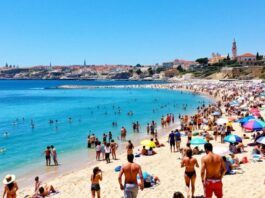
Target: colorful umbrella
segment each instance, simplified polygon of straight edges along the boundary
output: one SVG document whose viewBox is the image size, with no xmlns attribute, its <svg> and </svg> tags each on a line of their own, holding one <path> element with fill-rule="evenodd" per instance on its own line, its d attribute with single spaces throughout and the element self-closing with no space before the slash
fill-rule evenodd
<svg viewBox="0 0 265 198">
<path fill-rule="evenodd" d="M 207 143 L 206 140 L 201 137 L 194 137 L 196 138 L 192 138 L 192 140 L 190 142 L 191 145 L 202 145 L 206 143 Z"/>
<path fill-rule="evenodd" d="M 217 147 L 213 147 L 213 153 L 214 153 L 222 156 L 227 155 L 232 153 L 230 152 L 228 147 L 221 147 L 215 146 Z"/>
<path fill-rule="evenodd" d="M 238 121 L 242 124 L 243 124 L 247 122 L 247 121 L 251 119 L 255 119 L 255 117 L 253 116 L 248 116 L 243 118 L 242 118 Z"/>
<path fill-rule="evenodd" d="M 238 142 L 242 142 L 242 140 L 239 136 L 232 134 L 229 135 L 224 138 L 225 143 L 226 142 L 233 143 Z"/>
<path fill-rule="evenodd" d="M 156 147 L 155 143 L 152 141 L 146 139 L 146 140 L 141 141 L 141 145 L 151 148 L 152 148 Z"/>
<path fill-rule="evenodd" d="M 265 145 L 265 136 L 261 136 L 263 137 L 258 138 L 256 142 L 261 144 Z"/>
<path fill-rule="evenodd" d="M 249 120 L 245 123 L 244 123 L 243 127 L 248 130 L 254 131 L 257 130 L 255 131 L 262 130 L 264 127 L 265 129 L 265 122 L 262 121 L 258 119 L 251 119 Z"/>
</svg>

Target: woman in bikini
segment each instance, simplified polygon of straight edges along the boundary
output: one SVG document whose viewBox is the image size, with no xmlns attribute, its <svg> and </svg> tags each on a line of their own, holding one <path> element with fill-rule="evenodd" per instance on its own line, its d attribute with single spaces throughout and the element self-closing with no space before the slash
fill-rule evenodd
<svg viewBox="0 0 265 198">
<path fill-rule="evenodd" d="M 187 188 L 187 193 L 189 198 L 190 196 L 190 185 L 191 183 L 192 193 L 192 197 L 194 197 L 195 188 L 195 184 L 196 176 L 195 165 L 198 169 L 199 166 L 197 160 L 197 159 L 192 157 L 192 151 L 193 150 L 189 149 L 186 151 L 186 155 L 183 159 L 181 163 L 181 167 L 185 167 L 185 172 L 184 177 Z"/>
<path fill-rule="evenodd" d="M 97 197 L 100 198 L 100 187 L 99 182 L 102 181 L 102 171 L 98 168 L 100 167 L 95 167 L 93 170 L 93 174 L 91 176 L 91 188 L 92 198 L 95 198 L 97 192 Z"/>
</svg>

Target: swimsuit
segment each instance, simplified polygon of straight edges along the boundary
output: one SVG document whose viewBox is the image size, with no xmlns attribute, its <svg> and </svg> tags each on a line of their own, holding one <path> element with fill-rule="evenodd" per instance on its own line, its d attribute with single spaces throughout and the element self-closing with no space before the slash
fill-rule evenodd
<svg viewBox="0 0 265 198">
<path fill-rule="evenodd" d="M 91 190 L 94 191 L 99 191 L 100 189 L 100 185 L 98 184 L 92 184 L 91 186 Z"/>
<path fill-rule="evenodd" d="M 192 172 L 185 171 L 185 175 L 191 179 L 193 176 L 196 176 L 196 172 L 194 171 L 190 171 Z"/>
<path fill-rule="evenodd" d="M 204 182 L 205 198 L 211 198 L 213 194 L 214 193 L 217 198 L 221 198 L 223 197 L 222 188 L 223 184 L 222 186 L 222 181 L 219 179 L 206 179 L 205 184 Z"/>
</svg>

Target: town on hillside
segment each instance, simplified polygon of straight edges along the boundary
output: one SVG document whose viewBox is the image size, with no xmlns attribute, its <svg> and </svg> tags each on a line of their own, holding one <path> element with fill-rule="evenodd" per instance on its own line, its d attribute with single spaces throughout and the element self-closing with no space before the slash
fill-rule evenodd
<svg viewBox="0 0 265 198">
<path fill-rule="evenodd" d="M 235 40 L 232 43 L 231 52 L 226 55 L 222 55 L 218 53 L 212 53 L 211 57 L 205 57 L 199 58 L 193 61 L 178 59 L 171 61 L 153 65 L 143 65 L 139 64 L 135 65 L 87 65 L 85 59 L 83 64 L 79 65 L 52 65 L 51 63 L 48 65 L 41 65 L 29 67 L 19 67 L 19 66 L 6 63 L 4 66 L 0 67 L 0 79 L 38 79 L 71 80 L 75 79 L 82 80 L 109 79 L 136 80 L 164 80 L 187 79 L 196 78 L 219 79 L 217 80 L 226 79 L 240 79 L 244 80 L 255 79 L 265 79 L 265 56 L 258 53 L 259 52 L 253 53 L 246 52 L 242 54 L 238 55 L 237 44 Z"/>
</svg>

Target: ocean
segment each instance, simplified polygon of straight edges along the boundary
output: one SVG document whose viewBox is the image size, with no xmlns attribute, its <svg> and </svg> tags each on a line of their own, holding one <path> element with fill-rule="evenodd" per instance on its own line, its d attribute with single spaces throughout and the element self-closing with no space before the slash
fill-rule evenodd
<svg viewBox="0 0 265 198">
<path fill-rule="evenodd" d="M 122 126 L 126 127 L 129 134 L 129 138 L 133 136 L 132 127 L 132 122 L 139 121 L 141 127 L 140 134 L 146 134 L 146 124 L 154 119 L 159 125 L 161 116 L 172 112 L 177 120 L 179 114 L 190 114 L 194 112 L 199 105 L 212 103 L 211 99 L 200 95 L 195 96 L 188 92 L 173 91 L 169 90 L 145 89 L 141 88 L 137 89 L 130 89 L 126 88 L 116 89 L 109 88 L 93 89 L 55 89 L 60 85 L 120 85 L 141 84 L 158 83 L 149 81 L 145 82 L 135 81 L 77 81 L 73 80 L 69 81 L 43 80 L 0 80 L 0 148 L 6 150 L 0 154 L 0 178 L 3 178 L 5 174 L 10 173 L 18 175 L 25 175 L 30 174 L 33 170 L 37 173 L 41 170 L 46 170 L 43 174 L 56 172 L 63 167 L 74 168 L 68 164 L 74 164 L 87 163 L 92 160 L 86 145 L 87 136 L 93 133 L 102 141 L 102 134 L 111 131 L 116 142 Z M 59 162 L 61 165 L 55 169 L 45 167 L 45 161 L 43 153 L 47 145 L 54 145 L 58 153 Z M 189 106 L 185 112 L 182 107 L 185 103 Z M 133 111 L 133 116 L 127 116 L 128 111 Z M 113 121 L 118 123 L 117 127 L 112 126 Z M 55 123 L 48 123 L 52 119 Z M 120 108 L 121 114 L 117 113 Z M 68 122 L 71 116 L 72 121 Z M 33 122 L 34 128 L 31 127 Z M 72 156 L 79 156 L 75 158 Z"/>
</svg>

